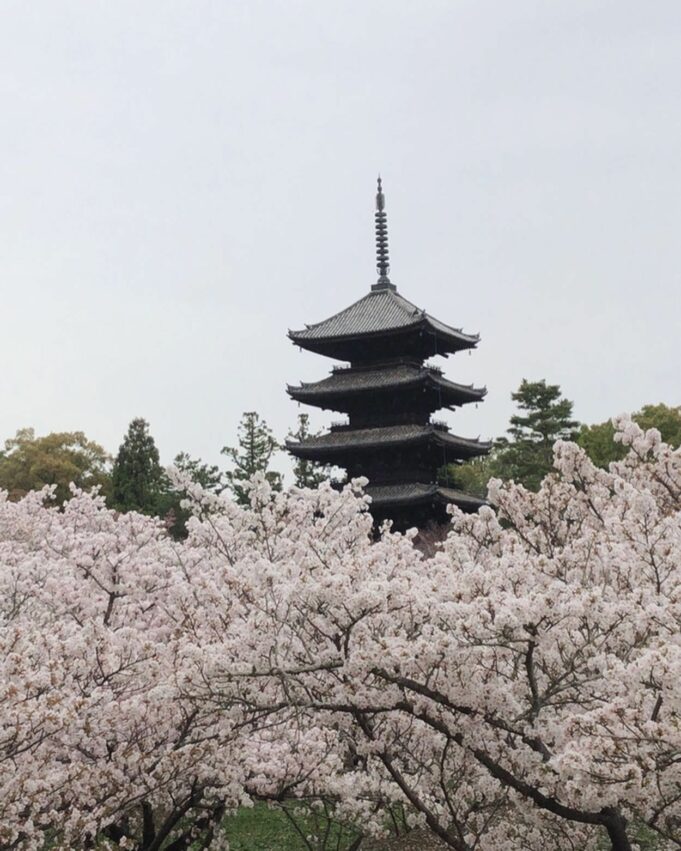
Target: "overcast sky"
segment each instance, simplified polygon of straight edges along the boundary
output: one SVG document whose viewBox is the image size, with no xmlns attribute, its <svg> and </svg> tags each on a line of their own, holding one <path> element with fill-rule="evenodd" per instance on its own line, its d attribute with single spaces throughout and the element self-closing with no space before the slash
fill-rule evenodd
<svg viewBox="0 0 681 851">
<path fill-rule="evenodd" d="M 510 395 L 524 377 L 559 383 L 581 421 L 595 422 L 648 403 L 680 404 L 679 341 L 681 326 L 681 7 L 678 0 L 476 0 L 223 2 L 0 0 L 0 225 L 1 351 L 0 438 L 32 425 L 38 433 L 79 429 L 115 453 L 131 417 L 146 417 L 166 463 L 180 450 L 217 462 L 222 445 L 233 442 L 241 412 L 256 409 L 282 437 L 297 415 L 284 385 L 325 377 L 332 362 L 294 348 L 285 332 L 325 318 L 363 296 L 374 281 L 373 207 L 376 173 L 385 179 L 393 280 L 403 295 L 447 323 L 482 335 L 478 350 L 442 361 L 448 378 L 488 385 L 486 402 L 448 416 L 455 433 L 491 437 L 502 433 L 513 410 Z M 321 426 L 330 418 L 312 410 L 313 422 Z"/>
</svg>

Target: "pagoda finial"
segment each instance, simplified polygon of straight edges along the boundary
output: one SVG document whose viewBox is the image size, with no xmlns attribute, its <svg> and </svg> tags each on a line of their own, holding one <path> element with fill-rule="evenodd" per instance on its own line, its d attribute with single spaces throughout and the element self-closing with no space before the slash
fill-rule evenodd
<svg viewBox="0 0 681 851">
<path fill-rule="evenodd" d="M 377 269 L 379 276 L 376 284 L 372 286 L 372 290 L 389 289 L 396 289 L 388 277 L 390 267 L 389 262 L 388 232 L 387 225 L 387 215 L 385 211 L 385 197 L 382 190 L 382 181 L 379 174 L 377 182 L 376 207 L 375 218 L 376 247 Z"/>
</svg>

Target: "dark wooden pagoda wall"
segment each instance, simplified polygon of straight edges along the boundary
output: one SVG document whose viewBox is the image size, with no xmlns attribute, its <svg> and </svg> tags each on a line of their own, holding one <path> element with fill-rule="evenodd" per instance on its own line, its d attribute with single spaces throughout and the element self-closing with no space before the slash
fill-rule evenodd
<svg viewBox="0 0 681 851">
<path fill-rule="evenodd" d="M 349 425 L 353 428 L 365 428 L 404 424 L 415 424 L 424 425 L 429 422 L 432 409 L 429 403 L 428 394 L 421 392 L 415 393 L 408 391 L 404 393 L 386 393 L 364 394 L 368 397 L 360 401 L 347 402 Z"/>
<path fill-rule="evenodd" d="M 392 358 L 407 358 L 413 361 L 422 362 L 433 356 L 447 354 L 445 343 L 430 331 L 418 329 L 405 335 L 401 329 L 396 329 L 394 333 L 380 335 L 364 339 L 339 339 L 336 344 L 325 341 L 316 344 L 314 340 L 307 343 L 305 348 L 350 364 L 354 367 L 363 367 L 383 363 Z"/>
<path fill-rule="evenodd" d="M 412 482 L 435 483 L 439 469 L 450 461 L 456 460 L 441 447 L 416 443 L 406 443 L 401 445 L 358 452 L 348 454 L 343 463 L 348 472 L 348 477 L 365 476 L 374 484 L 393 484 L 399 482 Z"/>
</svg>

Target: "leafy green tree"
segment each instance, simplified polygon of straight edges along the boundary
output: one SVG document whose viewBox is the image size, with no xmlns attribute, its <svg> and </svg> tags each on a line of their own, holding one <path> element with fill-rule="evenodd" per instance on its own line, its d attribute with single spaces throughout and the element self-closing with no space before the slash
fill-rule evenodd
<svg viewBox="0 0 681 851">
<path fill-rule="evenodd" d="M 255 473 L 263 472 L 274 490 L 281 490 L 282 482 L 280 473 L 268 469 L 273 453 L 280 448 L 271 430 L 256 412 L 245 412 L 242 417 L 238 430 L 238 447 L 223 447 L 221 452 L 231 460 L 234 468 L 225 474 L 225 478 L 237 501 L 241 504 L 249 504 L 248 491 L 245 485 Z"/>
<path fill-rule="evenodd" d="M 155 515 L 163 512 L 169 485 L 164 471 L 160 464 L 158 450 L 150 433 L 147 421 L 142 418 L 136 418 L 131 421 L 114 463 L 112 473 L 112 506 L 121 511 L 136 511 L 149 515 Z"/>
<path fill-rule="evenodd" d="M 520 412 L 510 417 L 509 437 L 500 438 L 496 443 L 492 466 L 494 475 L 507 480 L 513 480 L 532 490 L 537 490 L 544 476 L 553 468 L 553 445 L 557 439 L 573 439 L 579 423 L 572 419 L 572 402 L 562 397 L 560 386 L 548 384 L 544 379 L 534 382 L 523 380 L 517 391 L 512 394 L 512 398 L 517 404 Z"/>
<path fill-rule="evenodd" d="M 37 438 L 33 428 L 25 428 L 17 431 L 15 437 L 5 441 L 5 448 L 0 454 L 0 488 L 8 491 L 11 499 L 19 499 L 31 490 L 39 489 L 46 485 L 56 485 L 54 503 L 61 504 L 70 497 L 70 483 L 85 490 L 97 485 L 106 496 L 111 484 L 108 468 L 111 459 L 98 443 L 88 440 L 83 432 L 56 432 Z"/>
<path fill-rule="evenodd" d="M 610 421 L 588 426 L 583 424 L 576 440 L 598 467 L 607 468 L 610 463 L 622 459 L 626 453 L 626 448 L 614 441 L 614 427 Z M 632 419 L 643 429 L 655 428 L 659 430 L 663 441 L 677 449 L 681 444 L 681 406 L 672 407 L 661 403 L 656 405 L 646 405 L 639 411 L 632 415 Z"/>
<path fill-rule="evenodd" d="M 296 487 L 315 489 L 323 482 L 331 478 L 328 468 L 306 459 L 299 459 L 295 461 L 293 469 Z M 292 441 L 301 442 L 308 438 L 317 434 L 310 431 L 309 422 L 309 414 L 301 413 L 298 418 L 296 431 L 289 431 L 288 436 Z"/>
</svg>

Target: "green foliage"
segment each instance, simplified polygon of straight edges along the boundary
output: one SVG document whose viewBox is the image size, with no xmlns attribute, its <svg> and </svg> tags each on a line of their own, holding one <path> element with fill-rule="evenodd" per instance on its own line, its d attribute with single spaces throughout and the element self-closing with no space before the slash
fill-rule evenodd
<svg viewBox="0 0 681 851">
<path fill-rule="evenodd" d="M 494 477 L 519 481 L 534 490 L 541 479 L 552 467 L 551 446 L 556 439 L 574 439 L 584 449 L 595 464 L 603 468 L 625 456 L 626 449 L 614 440 L 615 429 L 610 420 L 594 425 L 582 425 L 576 435 L 573 430 L 576 425 L 571 419 L 572 405 L 568 400 L 560 399 L 560 388 L 556 385 L 547 385 L 543 382 L 530 383 L 523 381 L 518 392 L 512 395 L 517 402 L 522 396 L 521 408 L 529 411 L 528 416 L 512 416 L 510 432 L 514 440 L 503 438 L 497 441 L 491 455 L 458 465 L 451 465 L 441 473 L 440 482 L 479 497 L 486 497 L 488 481 Z M 681 406 L 669 406 L 662 403 L 646 405 L 631 416 L 643 429 L 655 428 L 660 431 L 662 439 L 675 448 L 681 446 Z"/>
<path fill-rule="evenodd" d="M 586 452 L 593 462 L 599 467 L 607 468 L 610 463 L 624 457 L 627 449 L 621 444 L 614 441 L 615 428 L 609 420 L 599 424 L 589 425 L 582 425 L 576 441 Z"/>
<path fill-rule="evenodd" d="M 517 391 L 512 394 L 512 399 L 518 404 L 519 412 L 510 418 L 509 437 L 498 438 L 490 454 L 462 464 L 450 464 L 439 478 L 442 483 L 481 498 L 486 498 L 489 479 L 496 478 L 515 481 L 532 490 L 537 490 L 542 479 L 552 468 L 554 442 L 559 439 L 573 439 L 578 423 L 572 419 L 572 401 L 562 398 L 559 385 L 550 385 L 544 380 L 531 383 L 524 379 Z"/>
<path fill-rule="evenodd" d="M 159 454 L 153 438 L 150 434 L 148 422 L 141 418 L 136 418 L 131 421 L 114 463 L 112 474 L 112 506 L 121 511 L 137 511 L 144 514 L 151 515 L 162 513 L 168 490 L 168 481 L 159 461 Z"/>
<path fill-rule="evenodd" d="M 646 405 L 638 412 L 634 414 L 633 418 L 641 428 L 645 430 L 655 428 L 659 430 L 663 441 L 677 449 L 681 444 L 681 406 L 670 406 L 660 403 L 656 405 Z"/>
<path fill-rule="evenodd" d="M 281 473 L 268 470 L 272 455 L 280 447 L 266 423 L 256 412 L 245 412 L 242 417 L 238 430 L 238 447 L 225 447 L 220 451 L 231 460 L 234 468 L 225 474 L 225 478 L 237 501 L 241 504 L 248 504 L 248 490 L 244 486 L 255 473 L 263 472 L 274 490 L 282 490 Z"/>
<path fill-rule="evenodd" d="M 36 437 L 33 428 L 25 428 L 17 431 L 15 437 L 6 441 L 4 450 L 0 455 L 0 488 L 8 491 L 11 499 L 19 499 L 31 490 L 39 489 L 46 485 L 56 485 L 55 502 L 61 504 L 70 497 L 69 484 L 74 483 L 78 488 L 87 489 L 97 485 L 106 496 L 110 488 L 110 477 L 108 471 L 109 457 L 101 445 L 87 439 L 83 432 L 71 432 L 51 433 L 43 437 Z"/>
<path fill-rule="evenodd" d="M 626 449 L 614 440 L 614 428 L 610 420 L 602 423 L 589 426 L 583 425 L 577 437 L 577 441 L 596 465 L 606 469 L 611 462 L 622 459 L 626 453 Z M 643 429 L 655 428 L 659 430 L 663 440 L 675 448 L 681 445 L 681 406 L 673 407 L 661 403 L 656 405 L 646 405 L 639 411 L 632 415 L 632 419 Z"/>
<path fill-rule="evenodd" d="M 329 469 L 306 459 L 299 459 L 295 461 L 293 469 L 296 487 L 305 488 L 315 488 L 330 478 Z M 319 434 L 310 432 L 309 423 L 309 415 L 301 412 L 298 416 L 297 431 L 289 431 L 288 436 L 292 441 L 301 442 L 307 438 Z"/>
<path fill-rule="evenodd" d="M 568 440 L 574 438 L 579 423 L 572 419 L 572 402 L 562 397 L 560 386 L 547 384 L 544 379 L 533 383 L 523 379 L 519 388 L 512 396 L 521 412 L 510 417 L 509 438 L 500 438 L 495 444 L 495 455 L 492 463 L 493 475 L 520 483 L 531 490 L 537 490 L 543 478 L 552 468 L 554 442 L 559 439 Z"/>
</svg>

